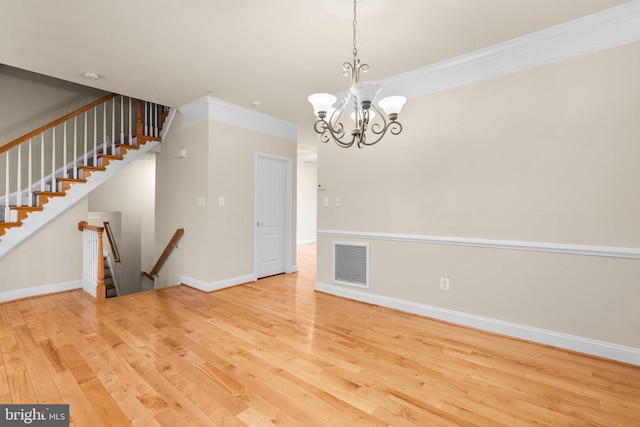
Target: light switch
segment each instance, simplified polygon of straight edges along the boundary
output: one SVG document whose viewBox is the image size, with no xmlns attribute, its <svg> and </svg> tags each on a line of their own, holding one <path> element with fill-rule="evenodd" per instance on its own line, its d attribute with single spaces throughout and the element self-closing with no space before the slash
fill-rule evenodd
<svg viewBox="0 0 640 427">
<path fill-rule="evenodd" d="M 323 206 L 329 206 L 329 197 L 327 196 L 326 195 L 323 199 Z"/>
<path fill-rule="evenodd" d="M 198 196 L 196 199 L 196 206 L 205 206 L 206 204 L 206 200 L 204 196 Z"/>
<path fill-rule="evenodd" d="M 336 197 L 335 202 L 335 206 L 337 207 L 341 206 L 341 201 L 340 197 Z"/>
<path fill-rule="evenodd" d="M 180 158 L 186 158 L 187 156 L 187 150 L 185 149 L 179 149 L 177 152 L 177 157 Z"/>
<path fill-rule="evenodd" d="M 218 206 L 225 206 L 225 197 L 223 196 L 219 196 L 218 199 Z"/>
</svg>

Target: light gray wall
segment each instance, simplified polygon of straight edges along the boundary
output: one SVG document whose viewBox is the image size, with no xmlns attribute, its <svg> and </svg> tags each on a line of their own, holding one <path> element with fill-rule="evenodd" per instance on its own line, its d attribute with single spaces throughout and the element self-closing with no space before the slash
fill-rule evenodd
<svg viewBox="0 0 640 427">
<path fill-rule="evenodd" d="M 344 240 L 370 243 L 371 287 L 362 292 L 573 335 L 640 349 L 640 338 L 636 326 L 640 324 L 640 260 L 632 259 L 443 245 L 367 238 L 366 233 L 397 234 L 406 236 L 504 240 L 511 243 L 530 242 L 640 248 L 640 169 L 637 164 L 640 157 L 640 85 L 636 84 L 640 68 L 640 43 L 625 46 L 409 100 L 401 118 L 405 130 L 397 137 L 388 136 L 375 147 L 345 150 L 333 145 L 319 144 L 318 181 L 327 183 L 327 191 L 318 195 L 318 283 L 338 286 L 332 279 L 332 244 Z M 354 237 L 345 238 L 322 234 L 322 230 L 352 231 Z M 439 278 L 450 277 L 451 289 L 447 292 L 439 290 Z M 332 199 L 329 208 L 321 205 L 323 195 Z M 341 198 L 341 207 L 334 206 L 336 196 Z"/>
<path fill-rule="evenodd" d="M 185 232 L 178 249 L 174 250 L 160 273 L 156 286 L 169 286 L 178 284 L 181 274 L 204 283 L 216 283 L 245 277 L 254 273 L 254 173 L 256 152 L 264 152 L 291 158 L 295 165 L 296 149 L 295 142 L 235 126 L 210 120 L 201 121 L 182 128 L 182 115 L 178 113 L 157 157 L 156 188 L 156 249 L 161 252 L 177 228 L 184 228 Z M 225 206 L 218 206 L 217 199 L 221 196 L 225 198 Z M 197 206 L 198 197 L 204 198 L 205 206 Z M 178 157 L 178 150 L 186 150 L 186 157 Z M 295 230 L 292 237 L 292 245 L 295 246 Z M 295 176 L 293 186 L 295 207 Z M 294 224 L 296 214 L 292 212 Z"/>
<path fill-rule="evenodd" d="M 67 284 L 74 284 L 81 288 L 82 272 L 82 234 L 78 229 L 78 222 L 87 220 L 88 204 L 86 199 L 59 217 L 46 227 L 33 235 L 0 260 L 0 298 L 2 293 L 9 292 L 9 295 L 15 295 L 10 291 L 53 285 L 61 289 Z"/>
<path fill-rule="evenodd" d="M 0 146 L 62 116 L 107 94 L 103 91 L 31 72 L 0 64 L 0 118 Z"/>
</svg>

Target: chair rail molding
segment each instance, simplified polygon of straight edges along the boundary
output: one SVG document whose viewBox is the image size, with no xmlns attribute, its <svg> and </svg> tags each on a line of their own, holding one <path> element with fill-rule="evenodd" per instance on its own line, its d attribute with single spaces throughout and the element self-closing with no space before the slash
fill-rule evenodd
<svg viewBox="0 0 640 427">
<path fill-rule="evenodd" d="M 458 237 L 402 234 L 367 232 L 332 230 L 321 229 L 317 231 L 317 236 L 329 236 L 345 238 L 353 238 L 431 244 L 466 246 L 499 249 L 542 252 L 621 258 L 640 259 L 640 248 L 634 248 L 584 245 L 557 243 L 535 242 L 485 239 L 466 237 Z"/>
</svg>

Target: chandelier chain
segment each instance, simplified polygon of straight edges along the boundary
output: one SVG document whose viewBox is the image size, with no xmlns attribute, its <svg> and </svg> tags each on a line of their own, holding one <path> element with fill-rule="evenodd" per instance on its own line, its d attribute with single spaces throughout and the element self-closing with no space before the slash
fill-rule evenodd
<svg viewBox="0 0 640 427">
<path fill-rule="evenodd" d="M 356 35 L 357 35 L 356 26 L 357 22 L 356 7 L 357 0 L 354 0 L 353 3 L 353 51 L 354 63 L 355 63 L 357 56 Z"/>
</svg>

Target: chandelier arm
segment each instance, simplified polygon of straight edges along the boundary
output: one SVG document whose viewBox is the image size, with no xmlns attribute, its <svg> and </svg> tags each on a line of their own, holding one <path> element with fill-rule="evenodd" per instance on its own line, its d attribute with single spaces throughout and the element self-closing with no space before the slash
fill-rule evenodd
<svg viewBox="0 0 640 427">
<path fill-rule="evenodd" d="M 370 108 L 374 110 L 379 118 L 382 122 L 382 124 L 376 122 L 371 125 L 371 131 L 376 135 L 380 134 L 384 134 L 386 131 L 388 126 L 388 122 L 386 118 L 386 114 L 382 113 L 373 103 Z"/>
<path fill-rule="evenodd" d="M 373 133 L 378 136 L 374 141 L 370 142 L 366 141 L 366 140 L 362 142 L 362 145 L 366 145 L 368 146 L 373 145 L 380 141 L 388 131 L 393 135 L 398 135 L 402 130 L 402 124 L 396 121 L 390 121 L 380 132 Z"/>
<path fill-rule="evenodd" d="M 346 148 L 350 147 L 354 144 L 355 140 L 355 135 L 351 141 L 346 142 L 343 140 L 345 136 L 344 127 L 342 123 L 336 123 L 336 127 L 332 126 L 323 119 L 318 119 L 314 124 L 314 129 L 316 133 L 320 134 L 320 142 L 326 143 L 332 140 L 341 147 Z"/>
</svg>

